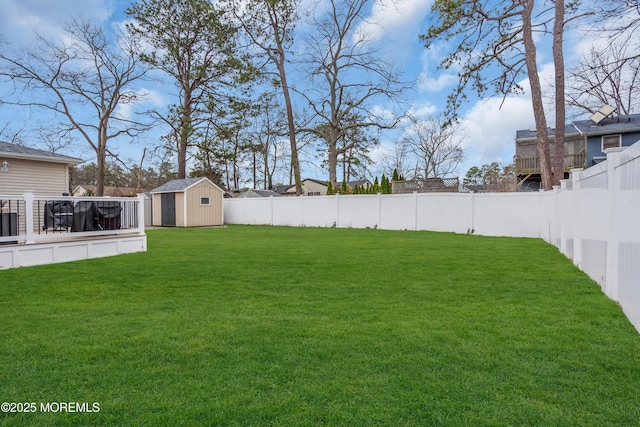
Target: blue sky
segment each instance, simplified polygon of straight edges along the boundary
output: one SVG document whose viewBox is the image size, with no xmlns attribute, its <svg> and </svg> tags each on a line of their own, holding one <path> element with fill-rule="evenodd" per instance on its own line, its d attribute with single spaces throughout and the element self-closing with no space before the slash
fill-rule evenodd
<svg viewBox="0 0 640 427">
<path fill-rule="evenodd" d="M 387 0 L 372 1 L 367 20 L 369 34 L 395 62 L 397 68 L 403 71 L 405 80 L 413 82 L 414 90 L 406 96 L 413 115 L 423 118 L 442 111 L 447 97 L 456 80 L 455 71 L 438 71 L 436 66 L 447 48 L 446 41 L 427 51 L 417 36 L 424 31 L 432 0 L 399 0 L 394 4 Z M 460 113 L 464 132 L 465 159 L 456 172 L 462 177 L 470 167 L 496 161 L 505 164 L 511 163 L 514 152 L 514 141 L 516 130 L 535 127 L 529 95 L 509 96 L 500 109 L 501 97 L 477 99 L 472 96 Z M 118 23 L 127 18 L 122 11 L 132 2 L 124 0 L 0 0 L 0 32 L 3 38 L 15 45 L 33 43 L 35 30 L 46 36 L 55 36 L 64 22 L 75 16 L 83 16 L 108 25 Z M 590 47 L 593 41 L 575 31 L 566 37 L 565 55 L 568 68 Z M 30 113 L 16 107 L 2 106 L 0 110 L 0 130 L 7 122 L 16 126 L 34 119 Z M 542 83 L 548 89 L 548 82 L 553 75 L 551 51 L 541 42 L 538 60 Z M 147 86 L 150 95 L 148 100 L 149 106 L 160 106 L 173 102 L 171 95 L 158 86 Z M 117 148 L 123 158 L 138 161 L 142 149 L 142 144 L 121 143 Z M 393 143 L 402 133 L 398 130 L 381 139 L 381 145 L 372 155 L 377 159 L 390 149 Z M 82 145 L 82 149 L 74 148 L 65 149 L 65 153 L 90 160 L 93 152 Z M 303 170 L 303 176 L 326 178 L 326 172 L 306 164 Z M 37 141 L 26 140 L 27 145 L 37 145 Z M 150 134 L 149 139 L 158 137 Z M 549 124 L 553 125 L 551 115 Z"/>
</svg>

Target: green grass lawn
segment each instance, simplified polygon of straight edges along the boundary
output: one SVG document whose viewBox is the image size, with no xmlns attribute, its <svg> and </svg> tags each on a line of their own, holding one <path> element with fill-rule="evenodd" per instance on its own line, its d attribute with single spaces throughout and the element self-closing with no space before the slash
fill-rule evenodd
<svg viewBox="0 0 640 427">
<path fill-rule="evenodd" d="M 148 252 L 79 262 L 0 271 L 0 402 L 36 402 L 77 402 L 100 403 L 98 413 L 0 413 L 0 425 L 23 426 L 93 425 L 180 426 L 222 425 L 233 426 L 271 425 L 294 426 L 538 425 L 561 426 L 638 425 L 640 418 L 640 337 L 616 304 L 552 246 L 535 239 L 494 238 L 438 233 L 371 230 L 232 226 L 218 229 L 165 229 L 148 231 Z"/>
</svg>

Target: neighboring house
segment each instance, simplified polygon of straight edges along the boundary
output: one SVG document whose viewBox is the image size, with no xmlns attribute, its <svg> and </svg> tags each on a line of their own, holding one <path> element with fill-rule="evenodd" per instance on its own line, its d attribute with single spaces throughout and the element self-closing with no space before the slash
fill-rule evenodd
<svg viewBox="0 0 640 427">
<path fill-rule="evenodd" d="M 104 186 L 104 196 L 111 197 L 135 197 L 141 193 L 145 193 L 149 192 L 149 189 L 143 188 L 140 189 L 123 187 Z M 82 196 L 91 195 L 95 196 L 97 191 L 97 186 L 93 185 L 82 184 L 74 187 L 72 193 L 73 196 Z"/>
<path fill-rule="evenodd" d="M 195 227 L 202 226 L 217 226 L 223 224 L 223 199 L 224 191 L 207 178 L 203 177 L 173 180 L 151 191 L 153 199 L 153 225 L 160 226 Z"/>
<path fill-rule="evenodd" d="M 574 121 L 573 125 L 577 131 L 586 139 L 587 153 L 586 167 L 592 166 L 606 159 L 604 151 L 609 148 L 623 147 L 627 147 L 632 145 L 640 140 L 640 114 L 632 114 L 630 115 L 618 116 L 604 119 L 598 124 L 594 124 L 593 120 Z"/>
<path fill-rule="evenodd" d="M 272 197 L 281 197 L 280 194 L 272 190 L 250 189 L 242 192 L 236 197 L 239 198 L 251 198 Z"/>
<path fill-rule="evenodd" d="M 0 195 L 20 195 L 27 191 L 31 191 L 36 195 L 54 195 L 58 196 L 69 192 L 69 167 L 81 164 L 85 160 L 9 143 L 0 142 Z"/>
<path fill-rule="evenodd" d="M 587 168 L 605 159 L 604 149 L 616 147 L 629 146 L 640 140 L 640 114 L 634 114 L 625 116 L 607 117 L 596 120 L 592 119 L 576 121 L 566 125 L 565 138 L 565 178 L 568 178 L 569 171 L 574 168 Z M 514 163 L 517 176 L 519 190 L 536 190 L 540 188 L 541 179 L 539 161 L 537 150 L 537 134 L 535 129 L 517 131 Z M 549 128 L 548 133 L 550 144 L 550 153 L 553 166 L 554 144 L 554 129 Z"/>
<path fill-rule="evenodd" d="M 319 196 L 327 194 L 328 182 L 309 178 L 302 180 L 302 195 L 307 196 Z M 296 192 L 296 188 L 295 185 L 282 185 L 274 187 L 274 191 L 284 196 L 295 196 Z M 370 181 L 366 180 L 355 180 L 353 181 L 347 181 L 347 186 L 351 192 L 355 189 L 356 185 L 365 187 L 367 190 L 371 185 Z M 342 182 L 338 182 L 338 189 L 342 186 Z"/>
<path fill-rule="evenodd" d="M 516 136 L 516 145 L 514 162 L 515 164 L 515 170 L 518 180 L 518 190 L 527 191 L 537 191 L 541 186 L 541 175 L 539 159 L 537 149 L 537 134 L 536 129 L 530 129 L 528 130 L 518 130 Z M 571 124 L 567 124 L 565 134 L 565 177 L 567 177 L 570 170 L 574 168 L 585 168 L 586 157 L 585 140 Z M 548 128 L 547 131 L 550 144 L 549 150 L 551 157 L 551 164 L 553 165 L 555 141 L 554 132 L 554 128 Z"/>
<path fill-rule="evenodd" d="M 277 185 L 273 187 L 273 191 L 277 193 L 282 196 L 289 196 L 294 195 L 295 197 L 295 185 L 290 185 L 286 184 L 284 185 Z"/>
</svg>

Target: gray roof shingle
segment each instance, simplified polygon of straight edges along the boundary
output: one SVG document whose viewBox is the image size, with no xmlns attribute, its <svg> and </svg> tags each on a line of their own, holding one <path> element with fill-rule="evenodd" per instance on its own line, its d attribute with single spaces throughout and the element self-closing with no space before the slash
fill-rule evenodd
<svg viewBox="0 0 640 427">
<path fill-rule="evenodd" d="M 173 180 L 162 185 L 152 190 L 151 193 L 168 192 L 180 192 L 184 191 L 188 188 L 202 180 L 207 178 L 200 177 L 198 178 L 193 178 L 179 179 Z"/>
<path fill-rule="evenodd" d="M 616 116 L 605 119 L 597 125 L 591 120 L 574 121 L 572 124 L 582 135 L 591 135 L 610 134 L 634 132 L 640 131 L 640 114 L 632 114 L 628 115 Z"/>
<path fill-rule="evenodd" d="M 72 157 L 33 148 L 20 145 L 3 142 L 0 141 L 0 156 L 11 158 L 31 159 L 76 165 L 85 162 L 81 159 Z"/>
</svg>

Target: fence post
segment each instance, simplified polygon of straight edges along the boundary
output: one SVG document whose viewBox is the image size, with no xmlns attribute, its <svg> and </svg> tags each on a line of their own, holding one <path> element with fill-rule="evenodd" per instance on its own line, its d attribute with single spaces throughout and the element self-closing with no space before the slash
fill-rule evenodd
<svg viewBox="0 0 640 427">
<path fill-rule="evenodd" d="M 137 232 L 140 234 L 145 234 L 145 225 L 144 202 L 144 195 L 142 194 L 138 194 L 137 199 L 138 208 L 137 213 L 138 213 L 137 218 L 138 223 Z"/>
<path fill-rule="evenodd" d="M 34 195 L 32 191 L 24 191 L 25 215 L 25 220 L 26 244 L 35 244 L 34 227 L 34 218 L 33 211 L 34 199 Z"/>
<path fill-rule="evenodd" d="M 382 229 L 382 222 L 381 224 L 382 216 L 382 197 L 381 193 L 377 193 L 378 209 L 378 216 L 377 227 L 378 229 Z"/>
<path fill-rule="evenodd" d="M 417 191 L 415 191 L 413 192 L 414 204 L 414 231 L 417 231 L 418 229 L 418 195 Z"/>
<path fill-rule="evenodd" d="M 468 232 L 471 234 L 475 233 L 475 190 L 471 190 L 470 193 L 470 227 L 468 227 Z"/>
<path fill-rule="evenodd" d="M 609 219 L 607 234 L 607 256 L 605 286 L 605 292 L 609 297 L 615 301 L 619 301 L 619 285 L 618 281 L 619 277 L 618 271 L 619 267 L 617 262 L 619 258 L 619 250 L 618 239 L 615 232 L 616 212 L 616 194 L 618 190 L 618 183 L 616 175 L 616 167 L 619 162 L 620 155 L 627 147 L 619 147 L 606 149 L 605 153 L 607 157 L 606 164 L 607 168 L 606 177 L 607 175 L 608 209 L 607 216 Z"/>
<path fill-rule="evenodd" d="M 274 197 L 272 196 L 270 196 L 270 225 L 273 226 L 274 224 Z M 247 201 L 248 203 L 248 198 Z"/>
<path fill-rule="evenodd" d="M 550 228 L 551 232 L 550 239 L 550 243 L 560 250 L 562 245 L 561 241 L 562 235 L 562 215 L 561 213 L 562 209 L 560 196 L 561 190 L 561 186 L 557 185 L 553 185 L 552 190 L 553 212 L 549 215 L 550 219 Z"/>
<path fill-rule="evenodd" d="M 578 210 L 582 203 L 582 192 L 579 183 L 583 169 L 572 169 L 570 177 L 572 184 L 571 184 L 573 196 L 571 200 L 572 209 L 571 214 L 571 218 L 576 218 L 572 215 L 577 215 Z M 582 225 L 578 222 L 574 222 L 573 227 L 573 262 L 578 268 L 582 269 L 582 248 L 581 244 L 582 236 Z"/>
<path fill-rule="evenodd" d="M 569 239 L 568 224 L 567 216 L 569 204 L 567 200 L 568 196 L 568 192 L 567 185 L 570 180 L 560 180 L 560 190 L 555 195 L 558 208 L 558 214 L 557 219 L 560 223 L 558 225 L 560 229 L 559 235 L 560 239 L 559 250 L 566 256 L 568 255 L 567 244 Z"/>
</svg>

